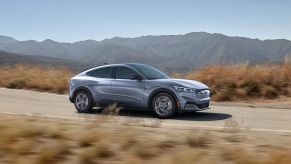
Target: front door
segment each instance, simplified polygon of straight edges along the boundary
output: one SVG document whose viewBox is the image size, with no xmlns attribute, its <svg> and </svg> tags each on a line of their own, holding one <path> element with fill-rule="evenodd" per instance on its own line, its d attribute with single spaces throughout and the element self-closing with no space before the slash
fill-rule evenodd
<svg viewBox="0 0 291 164">
<path fill-rule="evenodd" d="M 114 67 L 115 77 L 116 78 L 112 80 L 112 88 L 113 100 L 119 104 L 126 106 L 143 106 L 144 104 L 144 90 L 145 84 L 144 80 L 132 80 L 131 78 L 132 74 L 137 74 L 135 71 L 128 67 L 124 66 L 117 66 L 119 67 Z"/>
</svg>

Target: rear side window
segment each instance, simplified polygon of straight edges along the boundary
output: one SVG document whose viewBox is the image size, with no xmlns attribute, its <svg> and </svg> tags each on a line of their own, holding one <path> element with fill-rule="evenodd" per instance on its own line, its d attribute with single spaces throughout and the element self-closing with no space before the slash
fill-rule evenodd
<svg viewBox="0 0 291 164">
<path fill-rule="evenodd" d="M 132 74 L 136 74 L 136 72 L 129 68 L 125 67 L 116 67 L 116 79 L 130 79 Z"/>
<path fill-rule="evenodd" d="M 112 67 L 107 67 L 103 68 L 99 68 L 88 72 L 86 74 L 89 76 L 100 78 L 112 78 Z"/>
</svg>

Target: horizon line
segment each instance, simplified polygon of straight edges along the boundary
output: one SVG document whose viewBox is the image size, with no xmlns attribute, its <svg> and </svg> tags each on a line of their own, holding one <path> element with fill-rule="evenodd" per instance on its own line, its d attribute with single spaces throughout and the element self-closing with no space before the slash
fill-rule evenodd
<svg viewBox="0 0 291 164">
<path fill-rule="evenodd" d="M 273 40 L 283 40 L 290 41 L 291 43 L 291 40 L 284 38 L 273 38 L 265 39 L 257 38 L 253 38 L 245 36 L 229 35 L 221 33 L 216 32 L 210 33 L 212 32 L 199 31 L 194 32 L 181 33 L 173 34 L 161 34 L 159 35 L 151 34 L 136 36 L 116 36 L 100 39 L 101 40 L 91 38 L 82 40 L 75 41 L 69 42 L 71 41 L 64 41 L 56 40 L 48 38 L 40 40 L 34 39 L 20 40 L 13 36 L 10 36 L 1 34 L 0 36 L 5 37 L 7 37 L 13 39 L 17 41 L 23 42 L 28 41 L 35 41 L 41 43 L 39 42 L 52 41 L 62 43 L 76 43 L 86 41 L 92 41 L 101 42 L 105 40 L 117 38 L 127 39 L 131 39 L 143 37 L 148 37 L 153 36 L 151 37 L 168 36 L 179 36 L 188 35 L 192 33 L 204 33 L 212 35 L 221 35 L 234 38 L 244 38 L 248 39 L 264 41 Z"/>
</svg>

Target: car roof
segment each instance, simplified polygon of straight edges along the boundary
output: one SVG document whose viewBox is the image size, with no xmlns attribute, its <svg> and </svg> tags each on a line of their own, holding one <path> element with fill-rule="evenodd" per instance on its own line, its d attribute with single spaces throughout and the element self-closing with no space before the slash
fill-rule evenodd
<svg viewBox="0 0 291 164">
<path fill-rule="evenodd" d="M 95 67 L 92 69 L 97 68 L 105 67 L 114 66 L 125 66 L 138 65 L 144 65 L 146 64 L 136 63 L 122 63 L 118 64 L 107 64 Z"/>
<path fill-rule="evenodd" d="M 128 65 L 126 66 L 135 65 L 144 65 L 146 64 L 136 63 L 122 63 L 118 64 L 106 64 L 102 66 L 123 66 Z"/>
<path fill-rule="evenodd" d="M 117 66 L 128 66 L 126 67 L 130 66 L 129 67 L 132 65 L 144 65 L 146 64 L 136 63 L 122 63 L 118 64 L 106 64 L 99 66 L 93 67 L 84 71 L 85 72 L 86 72 L 96 69 L 101 68 L 105 67 L 103 68 L 107 67 L 111 67 L 114 66 L 112 67 Z"/>
</svg>

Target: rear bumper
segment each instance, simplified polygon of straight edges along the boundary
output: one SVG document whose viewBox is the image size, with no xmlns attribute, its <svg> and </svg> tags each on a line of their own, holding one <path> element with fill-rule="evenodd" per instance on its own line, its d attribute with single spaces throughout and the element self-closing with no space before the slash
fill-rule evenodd
<svg viewBox="0 0 291 164">
<path fill-rule="evenodd" d="M 73 103 L 73 98 L 71 97 L 69 97 L 70 102 Z"/>
</svg>

